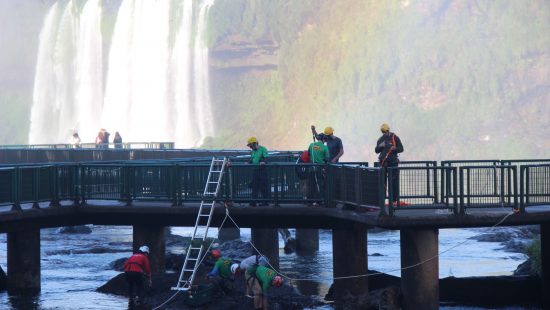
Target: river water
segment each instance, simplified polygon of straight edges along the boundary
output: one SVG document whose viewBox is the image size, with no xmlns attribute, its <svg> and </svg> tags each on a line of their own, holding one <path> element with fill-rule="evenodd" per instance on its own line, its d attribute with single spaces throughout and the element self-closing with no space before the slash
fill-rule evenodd
<svg viewBox="0 0 550 310">
<path fill-rule="evenodd" d="M 41 253 L 42 291 L 36 298 L 19 298 L 9 297 L 6 292 L 0 293 L 0 309 L 15 309 L 20 310 L 37 309 L 127 309 L 127 298 L 94 292 L 96 289 L 118 273 L 109 268 L 109 263 L 120 258 L 127 257 L 131 254 L 128 250 L 132 237 L 132 229 L 128 226 L 92 226 L 92 234 L 82 235 L 58 234 L 55 229 L 42 229 L 41 234 Z M 440 266 L 440 277 L 454 276 L 458 277 L 475 276 L 509 275 L 527 258 L 522 254 L 505 252 L 499 243 L 474 241 L 468 238 L 491 231 L 490 227 L 477 229 L 441 229 L 439 234 Z M 332 243 L 330 230 L 320 230 L 320 249 L 314 256 L 300 257 L 295 254 L 285 255 L 282 250 L 283 244 L 281 240 L 280 264 L 281 272 L 293 278 L 312 278 L 318 280 L 296 284 L 302 293 L 324 297 L 331 283 L 332 269 Z M 368 234 L 369 269 L 400 276 L 399 231 L 386 231 Z M 0 265 L 6 271 L 7 267 L 6 248 L 6 234 L 0 234 Z M 188 237 L 191 233 L 191 228 L 172 228 L 172 233 Z M 86 253 L 89 249 L 98 247 L 107 248 L 109 253 L 96 254 Z M 242 229 L 241 238 L 246 241 L 250 240 L 250 229 Z M 481 309 L 468 307 L 455 307 L 454 309 Z M 333 309 L 328 305 L 319 309 Z M 176 252 L 183 249 L 172 249 Z"/>
</svg>

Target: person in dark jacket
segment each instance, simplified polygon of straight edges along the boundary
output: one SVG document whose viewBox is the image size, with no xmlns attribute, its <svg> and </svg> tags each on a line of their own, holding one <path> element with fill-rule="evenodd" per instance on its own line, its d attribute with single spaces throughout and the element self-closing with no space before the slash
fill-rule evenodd
<svg viewBox="0 0 550 310">
<path fill-rule="evenodd" d="M 128 282 L 130 303 L 139 304 L 142 297 L 143 285 L 143 281 L 146 276 L 148 279 L 148 284 L 150 288 L 152 285 L 150 265 L 148 257 L 149 251 L 149 247 L 145 245 L 140 247 L 138 251 L 129 258 L 124 264 L 124 270 L 127 283 Z"/>
<path fill-rule="evenodd" d="M 122 144 L 122 139 L 118 131 L 116 132 L 115 133 L 115 137 L 114 135 L 113 141 L 115 149 L 121 149 L 123 145 Z"/>
<path fill-rule="evenodd" d="M 395 133 L 391 132 L 388 124 L 384 123 L 380 128 L 382 135 L 378 140 L 374 151 L 379 155 L 379 161 L 380 167 L 385 168 L 398 167 L 399 161 L 398 154 L 403 152 L 404 149 L 400 139 Z M 392 184 L 391 191 L 392 193 L 390 199 L 392 203 L 397 204 L 399 193 L 399 172 L 397 169 L 393 169 L 389 172 L 391 175 L 391 180 L 390 184 Z M 384 177 L 384 183 L 387 190 L 388 188 L 387 183 L 388 171 Z"/>
</svg>

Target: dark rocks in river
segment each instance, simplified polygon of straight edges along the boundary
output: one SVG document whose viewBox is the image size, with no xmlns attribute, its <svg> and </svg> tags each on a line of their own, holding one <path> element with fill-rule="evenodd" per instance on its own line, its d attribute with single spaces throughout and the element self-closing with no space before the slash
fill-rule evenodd
<svg viewBox="0 0 550 310">
<path fill-rule="evenodd" d="M 254 309 L 253 304 L 253 300 L 245 296 L 245 288 L 244 279 L 240 278 L 235 281 L 228 284 L 232 291 L 222 291 L 217 286 L 205 278 L 205 274 L 211 268 L 201 267 L 198 271 L 195 281 L 197 285 L 213 285 L 216 291 L 208 305 L 208 309 Z M 284 285 L 279 288 L 271 288 L 269 301 L 271 309 L 302 309 L 306 307 L 313 308 L 322 304 L 314 298 L 301 295 L 292 287 L 288 285 Z M 180 273 L 168 273 L 160 275 L 153 275 L 153 284 L 152 288 L 148 289 L 144 301 L 145 304 L 151 306 L 158 306 L 170 298 L 175 292 L 170 290 L 177 282 Z M 99 292 L 125 296 L 127 293 L 127 284 L 123 272 L 110 280 L 105 284 L 96 290 Z M 180 292 L 164 309 L 187 309 L 192 307 L 185 307 L 185 292 Z"/>
<path fill-rule="evenodd" d="M 57 233 L 64 234 L 88 234 L 92 233 L 92 229 L 89 227 L 85 225 L 81 225 L 79 226 L 71 226 L 61 227 L 56 230 Z"/>
<path fill-rule="evenodd" d="M 6 274 L 0 265 L 0 292 L 5 291 L 7 288 L 7 278 Z"/>
<path fill-rule="evenodd" d="M 459 278 L 449 277 L 440 280 L 440 300 L 465 305 L 493 307 L 513 305 L 532 306 L 540 305 L 542 300 L 541 293 L 542 291 L 540 278 L 533 276 L 495 276 L 491 277 L 473 277 Z"/>
<path fill-rule="evenodd" d="M 463 305 L 493 307 L 514 305 L 531 306 L 538 306 L 542 303 L 541 288 L 541 279 L 535 276 L 492 276 L 490 277 L 469 277 L 461 278 L 449 277 L 440 279 L 440 301 Z M 397 299 L 399 294 L 390 293 L 383 290 L 393 287 L 400 287 L 400 278 L 398 277 L 385 274 L 377 274 L 373 276 L 369 276 L 369 288 L 373 302 L 381 297 L 385 298 L 379 302 L 388 302 L 392 306 Z M 344 296 L 343 299 L 357 303 L 366 303 L 365 296 Z M 335 296 L 332 297 L 333 287 L 332 285 L 324 300 L 333 301 Z M 369 271 L 369 275 L 375 273 L 375 271 Z M 366 306 L 362 309 L 371 309 Z"/>
<path fill-rule="evenodd" d="M 167 253 L 165 257 L 165 266 L 166 270 L 180 271 L 182 267 L 183 263 L 185 259 L 185 255 L 179 254 Z M 109 264 L 109 269 L 117 271 L 122 272 L 124 263 L 129 257 L 124 257 L 126 258 L 121 258 L 114 261 Z"/>
<path fill-rule="evenodd" d="M 540 227 L 537 225 L 527 225 L 529 226 L 506 227 L 499 227 L 487 228 L 488 232 L 479 234 L 470 238 L 470 239 L 482 242 L 498 242 L 503 246 L 502 249 L 508 252 L 521 253 L 525 253 L 525 247 L 535 238 L 540 235 Z"/>
<path fill-rule="evenodd" d="M 47 255 L 63 255 L 84 254 L 96 254 L 115 253 L 119 253 L 128 252 L 128 250 L 124 249 L 114 249 L 109 247 L 98 246 L 84 249 L 69 249 L 49 251 L 46 252 Z"/>
<path fill-rule="evenodd" d="M 537 273 L 535 269 L 534 271 L 533 264 L 533 260 L 532 258 L 528 258 L 527 260 L 519 265 L 513 273 L 514 276 L 526 276 L 533 275 L 533 276 L 537 275 Z"/>
</svg>

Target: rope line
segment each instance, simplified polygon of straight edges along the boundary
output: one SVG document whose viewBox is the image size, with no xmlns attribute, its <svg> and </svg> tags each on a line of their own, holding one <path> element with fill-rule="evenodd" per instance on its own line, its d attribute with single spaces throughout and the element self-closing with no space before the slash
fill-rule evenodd
<svg viewBox="0 0 550 310">
<path fill-rule="evenodd" d="M 182 290 L 177 290 L 174 294 L 161 304 L 158 306 L 152 309 L 152 310 L 156 310 L 160 309 L 174 299 L 178 293 L 179 294 Z M 205 258 L 206 258 L 206 254 L 209 251 L 213 244 L 215 239 L 212 239 L 212 240 L 209 245 L 201 259 L 197 264 L 197 266 L 200 266 Z M 226 207 L 226 215 L 220 226 L 218 230 L 218 236 L 215 237 L 219 237 L 219 231 L 220 231 L 229 215 L 228 210 Z M 188 253 L 185 254 L 188 255 Z"/>
<path fill-rule="evenodd" d="M 288 275 L 283 273 L 279 270 L 275 268 L 268 261 L 268 265 L 279 274 L 283 277 L 291 281 L 307 281 L 330 280 L 350 279 L 354 278 L 367 277 L 385 274 L 389 272 L 401 271 L 413 268 L 421 265 L 433 260 L 446 253 L 472 240 L 469 238 L 429 258 L 418 263 L 409 266 L 398 268 L 384 272 L 380 272 L 368 274 L 363 274 L 346 276 L 332 277 L 303 278 L 294 278 Z M 502 224 L 507 218 L 515 213 L 512 211 L 507 214 L 499 221 L 494 225 L 488 228 L 490 229 L 494 228 Z M 241 229 L 234 220 L 228 212 L 227 215 L 228 217 L 239 230 L 240 231 Z M 248 241 L 254 249 L 261 255 L 263 255 L 256 247 L 251 241 Z"/>
<path fill-rule="evenodd" d="M 433 256 L 418 263 L 404 267 L 397 268 L 389 271 L 354 275 L 347 276 L 331 277 L 301 278 L 294 278 L 284 273 L 279 269 L 275 268 L 268 260 L 267 262 L 268 265 L 281 276 L 292 282 L 293 281 L 304 281 L 335 280 L 359 278 L 386 274 L 392 272 L 407 270 L 417 267 L 433 260 L 448 252 L 472 240 L 472 237 L 458 243 L 451 247 Z M 228 217 L 231 221 L 240 232 L 241 228 L 232 217 L 229 212 L 229 210 L 226 206 L 226 215 L 218 230 L 218 235 Z M 180 291 L 176 291 L 173 295 L 160 305 L 151 310 L 158 310 L 170 302 Z M 515 213 L 511 211 L 495 224 L 488 229 L 494 228 L 500 225 L 509 217 Z M 250 239 L 248 242 L 259 255 L 263 255 L 253 243 Z M 209 251 L 215 240 L 211 241 L 205 253 Z M 198 265 L 202 263 L 206 256 L 204 255 L 199 262 Z M 480 235 L 478 234 L 473 237 Z"/>
</svg>

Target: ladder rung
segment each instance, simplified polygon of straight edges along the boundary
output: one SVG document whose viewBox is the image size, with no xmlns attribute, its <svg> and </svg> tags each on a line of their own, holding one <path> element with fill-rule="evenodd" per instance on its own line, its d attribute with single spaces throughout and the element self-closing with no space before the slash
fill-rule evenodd
<svg viewBox="0 0 550 310">
<path fill-rule="evenodd" d="M 205 217 L 210 217 L 210 214 L 201 214 L 198 216 Z"/>
<path fill-rule="evenodd" d="M 220 173 L 223 171 L 219 170 L 211 170 L 212 173 Z"/>
<path fill-rule="evenodd" d="M 209 184 L 218 184 L 218 182 L 216 181 L 208 181 Z"/>
<path fill-rule="evenodd" d="M 193 272 L 196 270 L 192 269 L 183 269 L 184 272 L 194 271 Z M 179 282 L 183 282 L 185 281 L 181 281 Z"/>
<path fill-rule="evenodd" d="M 190 250 L 199 250 L 202 248 L 200 247 L 191 247 Z"/>
</svg>

